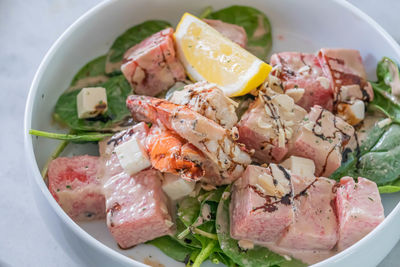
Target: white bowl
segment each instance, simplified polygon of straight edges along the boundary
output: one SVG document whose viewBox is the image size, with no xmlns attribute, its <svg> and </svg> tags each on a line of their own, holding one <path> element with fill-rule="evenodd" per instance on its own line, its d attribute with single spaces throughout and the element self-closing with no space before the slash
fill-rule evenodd
<svg viewBox="0 0 400 267">
<path fill-rule="evenodd" d="M 376 64 L 381 57 L 388 56 L 400 62 L 400 47 L 377 23 L 347 2 L 338 0 L 334 1 L 307 0 L 297 1 L 256 0 L 250 1 L 241 0 L 225 1 L 204 0 L 200 1 L 160 0 L 151 1 L 146 0 L 115 0 L 101 3 L 86 13 L 67 29 L 51 48 L 43 60 L 34 78 L 26 105 L 25 120 L 25 148 L 31 171 L 36 200 L 49 229 L 64 248 L 90 266 L 146 266 L 132 258 L 142 261 L 150 255 L 167 266 L 178 266 L 176 262 L 166 256 L 154 247 L 141 245 L 129 250 L 119 250 L 106 228 L 104 222 L 86 223 L 79 226 L 70 219 L 58 205 L 49 192 L 39 172 L 56 145 L 57 141 L 40 138 L 32 138 L 28 133 L 28 129 L 57 130 L 51 119 L 51 113 L 58 97 L 68 85 L 76 71 L 90 60 L 107 52 L 114 39 L 128 28 L 147 19 L 162 19 L 176 24 L 185 10 L 198 15 L 205 6 L 212 6 L 217 9 L 234 4 L 240 4 L 253 6 L 265 12 L 271 20 L 274 38 L 273 51 L 315 51 L 321 47 L 342 47 L 359 49 L 363 57 L 370 80 L 374 79 Z M 380 262 L 391 249 L 400 237 L 400 194 L 382 195 L 387 218 L 373 231 L 363 239 L 348 249 L 314 266 L 374 266 Z M 95 149 L 92 145 L 70 147 L 66 153 L 72 154 Z"/>
</svg>

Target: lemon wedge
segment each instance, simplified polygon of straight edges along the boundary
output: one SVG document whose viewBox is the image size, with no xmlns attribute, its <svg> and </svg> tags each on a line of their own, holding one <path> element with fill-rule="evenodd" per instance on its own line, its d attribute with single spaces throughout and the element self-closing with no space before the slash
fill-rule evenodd
<svg viewBox="0 0 400 267">
<path fill-rule="evenodd" d="M 264 82 L 271 70 L 271 66 L 256 57 L 235 43 L 226 38 L 213 28 L 198 18 L 186 12 L 181 19 L 174 34 L 178 56 L 185 67 L 187 73 L 190 78 L 195 81 L 207 81 L 217 84 L 224 92 L 228 96 L 238 96 L 247 94 Z"/>
</svg>

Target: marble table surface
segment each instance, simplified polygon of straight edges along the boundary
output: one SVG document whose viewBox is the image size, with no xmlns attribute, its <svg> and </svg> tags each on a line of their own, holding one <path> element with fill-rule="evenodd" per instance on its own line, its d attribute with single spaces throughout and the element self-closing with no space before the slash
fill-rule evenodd
<svg viewBox="0 0 400 267">
<path fill-rule="evenodd" d="M 70 267 L 81 266 L 79 259 L 70 258 L 46 229 L 46 224 L 39 215 L 38 208 L 34 203 L 29 181 L 29 174 L 25 167 L 23 151 L 23 116 L 26 99 L 31 81 L 40 62 L 51 45 L 65 29 L 81 15 L 100 1 L 98 0 L 38 0 L 34 1 L 12 0 L 0 0 L 0 98 L 3 102 L 0 106 L 1 122 L 0 155 L 0 207 L 2 214 L 0 218 L 0 266 L 51 266 Z M 350 1 L 371 16 L 387 30 L 396 40 L 400 42 L 400 17 L 397 12 L 400 8 L 400 1 L 394 0 L 352 0 Z M 381 267 L 398 266 L 400 261 L 400 242 L 379 266 Z"/>
</svg>

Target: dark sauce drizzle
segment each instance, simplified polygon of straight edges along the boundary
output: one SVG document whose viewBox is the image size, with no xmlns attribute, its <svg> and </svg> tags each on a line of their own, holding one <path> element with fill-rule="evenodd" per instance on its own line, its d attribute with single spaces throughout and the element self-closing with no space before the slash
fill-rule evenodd
<svg viewBox="0 0 400 267">
<path fill-rule="evenodd" d="M 333 95 L 335 95 L 334 104 L 333 102 L 335 111 L 337 111 L 337 105 L 344 102 L 341 98 L 340 100 L 341 84 L 342 84 L 344 83 L 339 84 L 335 81 L 339 79 L 343 81 L 347 81 L 343 84 L 352 85 L 350 84 L 356 84 L 360 85 L 360 89 L 363 97 L 362 100 L 368 102 L 370 101 L 370 97 L 368 93 L 365 88 L 366 87 L 368 86 L 368 81 L 356 75 L 349 73 L 345 73 L 341 71 L 335 70 L 332 68 L 329 62 L 330 60 L 335 61 L 340 65 L 344 65 L 344 60 L 336 58 L 325 56 L 326 60 L 326 64 L 327 64 L 332 73 L 334 86 L 334 91 L 337 87 L 337 93 Z"/>
<path fill-rule="evenodd" d="M 278 209 L 277 205 L 281 203 L 287 206 L 292 204 L 293 195 L 293 191 L 292 190 L 279 199 L 278 197 L 270 195 L 265 194 L 255 186 L 250 184 L 246 186 L 253 190 L 256 194 L 265 199 L 265 201 L 264 205 L 257 207 L 253 208 L 250 212 L 254 212 L 258 210 L 262 210 L 268 212 L 273 212 L 277 210 Z M 291 187 L 291 177 L 289 173 L 281 166 L 277 165 L 284 175 L 287 180 L 288 178 L 289 182 L 289 183 Z M 274 185 L 277 185 L 277 181 L 274 177 L 273 179 Z M 269 166 L 269 168 L 272 175 L 272 171 Z"/>
</svg>

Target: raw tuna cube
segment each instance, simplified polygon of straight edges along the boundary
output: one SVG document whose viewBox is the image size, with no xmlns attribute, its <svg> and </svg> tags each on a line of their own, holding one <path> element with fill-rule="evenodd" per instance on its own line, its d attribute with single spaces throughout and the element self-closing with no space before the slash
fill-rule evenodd
<svg viewBox="0 0 400 267">
<path fill-rule="evenodd" d="M 339 223 L 339 235 L 338 250 L 341 251 L 349 247 L 361 239 L 370 232 L 384 220 L 384 212 L 377 186 L 375 183 L 359 176 L 357 184 L 351 177 L 343 177 L 340 181 L 340 187 L 337 188 L 336 195 L 336 200 L 337 212 Z"/>
<path fill-rule="evenodd" d="M 295 105 L 293 99 L 286 95 L 276 93 L 267 87 L 265 92 L 260 91 L 259 95 L 242 117 L 237 126 L 239 133 L 239 142 L 245 144 L 248 149 L 254 149 L 253 160 L 259 163 L 279 162 L 284 158 L 287 153 L 289 140 L 296 131 L 300 121 L 305 117 L 306 111 L 299 106 Z"/>
<path fill-rule="evenodd" d="M 121 248 L 128 248 L 164 235 L 170 234 L 172 231 L 171 227 L 173 224 L 167 208 L 167 199 L 161 188 L 161 174 L 153 169 L 140 172 L 132 177 L 124 173 L 119 174 L 112 177 L 105 183 L 104 188 L 106 198 L 107 218 L 107 225 L 111 233 Z"/>
<path fill-rule="evenodd" d="M 102 190 L 102 186 L 98 178 L 97 173 L 99 165 L 99 157 L 85 155 L 68 158 L 62 157 L 53 160 L 49 165 L 48 173 L 49 185 L 49 190 L 59 204 L 63 209 L 72 219 L 77 221 L 82 220 L 88 220 L 104 218 L 105 216 L 105 199 Z"/>
<path fill-rule="evenodd" d="M 289 154 L 301 157 L 312 159 L 315 164 L 316 170 L 315 172 L 316 176 L 323 176 L 328 177 L 340 166 L 342 158 L 342 149 L 348 142 L 354 133 L 354 128 L 339 117 L 335 116 L 330 112 L 318 106 L 314 106 L 304 120 L 297 134 L 294 138 Z"/>
<path fill-rule="evenodd" d="M 373 100 L 373 91 L 371 86 L 367 79 L 361 56 L 358 50 L 348 49 L 330 49 L 324 48 L 319 51 L 318 55 L 323 71 L 330 81 L 333 86 L 334 100 L 336 105 L 340 102 L 345 102 L 353 99 L 357 99 L 369 102 Z"/>
<path fill-rule="evenodd" d="M 148 125 L 142 122 L 135 125 L 130 128 L 117 133 L 111 137 L 103 140 L 99 142 L 99 151 L 101 162 L 101 169 L 99 172 L 100 177 L 105 181 L 109 178 L 124 171 L 116 154 L 114 151 L 115 147 L 122 143 L 127 141 L 134 137 L 141 141 L 142 145 L 144 146 L 146 145 L 145 141 L 149 131 Z"/>
<path fill-rule="evenodd" d="M 211 26 L 220 33 L 227 38 L 236 43 L 242 47 L 245 48 L 247 43 L 247 35 L 243 27 L 234 24 L 226 23 L 220 20 L 204 19 L 203 19 L 207 24 Z"/>
<path fill-rule="evenodd" d="M 173 28 L 167 28 L 147 38 L 140 43 L 132 47 L 125 52 L 121 70 L 133 88 L 136 94 L 154 96 L 169 88 L 177 82 L 185 80 L 186 76 L 183 66 L 177 58 L 174 46 L 173 35 Z"/>
<path fill-rule="evenodd" d="M 292 190 L 292 186 L 290 180 L 290 175 L 283 167 L 274 164 L 270 164 L 269 168 L 265 168 L 253 165 L 249 165 L 241 178 L 235 183 L 231 203 L 231 219 L 230 232 L 232 237 L 239 240 L 248 240 L 262 242 L 269 242 L 276 241 L 281 235 L 285 228 L 289 226 L 293 221 Z"/>
<path fill-rule="evenodd" d="M 175 91 L 170 100 L 173 103 L 182 105 L 186 105 L 191 109 L 208 118 L 216 122 L 227 129 L 231 129 L 236 124 L 238 119 L 235 111 L 235 107 L 232 100 L 224 95 L 223 91 L 214 84 L 206 82 L 198 82 L 194 84 L 186 85 L 182 91 Z"/>
<path fill-rule="evenodd" d="M 309 111 L 313 105 L 319 105 L 328 110 L 332 111 L 333 105 L 333 96 L 332 85 L 323 72 L 318 58 L 313 54 L 294 52 L 284 52 L 282 53 L 272 54 L 270 64 L 276 68 L 269 74 L 275 76 L 282 80 L 282 87 L 284 91 L 294 88 L 303 88 L 305 91 L 301 99 L 295 103 Z"/>
<path fill-rule="evenodd" d="M 364 102 L 370 102 L 373 98 L 373 91 L 370 83 L 366 79 L 366 74 L 359 51 L 350 49 L 321 49 L 318 54 L 322 68 L 325 74 L 330 80 L 333 86 L 334 102 L 334 108 L 336 113 L 342 118 L 352 125 L 356 125 L 364 119 L 364 112 L 365 106 Z"/>
<path fill-rule="evenodd" d="M 301 192 L 295 196 L 294 204 L 295 208 L 295 216 L 294 223 L 290 225 L 287 231 L 278 243 L 280 247 L 292 249 L 319 250 L 329 250 L 333 248 L 337 242 L 337 220 L 332 205 L 335 195 L 332 189 L 336 182 L 328 178 L 319 177 L 311 184 L 307 183 L 307 180 L 299 179 L 292 179 L 294 190 Z"/>
</svg>

